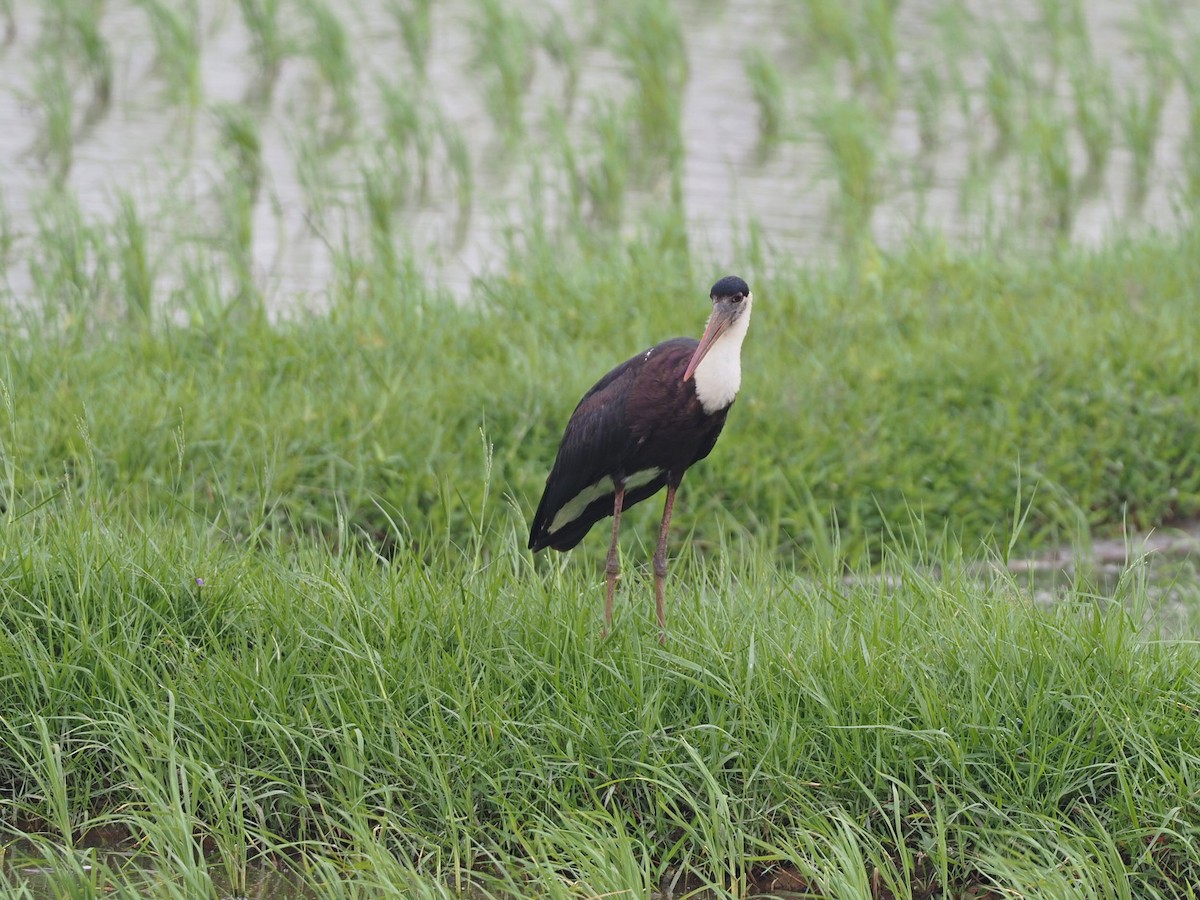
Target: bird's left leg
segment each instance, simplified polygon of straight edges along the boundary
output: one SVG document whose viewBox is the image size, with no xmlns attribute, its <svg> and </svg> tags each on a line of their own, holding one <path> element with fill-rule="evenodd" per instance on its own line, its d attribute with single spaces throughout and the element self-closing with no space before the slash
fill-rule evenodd
<svg viewBox="0 0 1200 900">
<path fill-rule="evenodd" d="M 620 568 L 619 563 L 619 549 L 618 545 L 620 518 L 625 490 L 623 483 L 616 485 L 613 516 L 612 536 L 605 567 L 606 576 L 605 621 L 604 636 L 611 630 L 612 620 L 613 595 Z"/>
<path fill-rule="evenodd" d="M 658 543 L 652 560 L 654 575 L 654 581 L 657 619 L 660 630 L 660 639 L 665 637 L 664 584 L 667 568 L 667 546 L 669 526 L 675 495 L 678 485 L 668 483 Z"/>
</svg>

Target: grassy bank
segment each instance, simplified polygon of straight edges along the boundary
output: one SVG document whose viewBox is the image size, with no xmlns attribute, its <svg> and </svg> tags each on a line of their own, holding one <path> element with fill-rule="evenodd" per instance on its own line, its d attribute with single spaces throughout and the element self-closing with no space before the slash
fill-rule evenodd
<svg viewBox="0 0 1200 900">
<path fill-rule="evenodd" d="M 1145 585 L 1135 567 L 1108 602 L 1082 588 L 1051 609 L 1038 606 L 1007 576 L 978 582 L 949 547 L 930 552 L 944 567 L 939 577 L 894 560 L 880 579 L 798 578 L 731 538 L 716 565 L 689 549 L 675 565 L 670 644 L 657 645 L 645 568 L 627 578 L 612 639 L 598 639 L 596 573 L 579 564 L 542 571 L 519 549 L 521 535 L 502 525 L 427 563 L 407 553 L 387 566 L 368 556 L 310 547 L 269 554 L 237 548 L 216 530 L 150 519 L 136 528 L 114 526 L 105 510 L 84 502 L 56 515 L 29 516 L 3 529 L 2 762 L 6 828 L 36 832 L 58 891 L 76 895 L 147 884 L 155 895 L 199 896 L 255 881 L 257 866 L 284 863 L 317 896 L 364 896 L 390 887 L 432 897 L 470 882 L 501 896 L 641 896 L 664 881 L 739 895 L 755 885 L 812 889 L 837 897 L 888 896 L 923 897 L 937 885 L 957 893 L 975 884 L 1044 897 L 1174 896 L 1197 877 L 1197 671 L 1192 647 L 1157 640 Z M 88 833 L 126 836 L 149 872 L 80 850 Z"/>
<path fill-rule="evenodd" d="M 598 640 L 598 542 L 568 562 L 533 560 L 523 549 L 525 524 L 570 405 L 611 358 L 701 322 L 709 273 L 695 273 L 663 229 L 641 245 L 593 244 L 565 264 L 546 247 L 515 259 L 463 307 L 413 281 L 377 291 L 370 261 L 328 314 L 272 324 L 252 307 L 172 310 L 170 321 L 79 307 L 10 315 L 4 361 L 3 449 L 1 769 L 9 834 L 42 837 L 8 852 L 40 856 L 50 875 L 6 874 L 12 887 L 49 880 L 61 894 L 138 890 L 192 896 L 244 889 L 269 864 L 321 896 L 453 892 L 469 882 L 498 895 L 593 896 L 672 884 L 731 893 L 797 887 L 836 896 L 915 896 L 982 885 L 1041 896 L 1174 896 L 1195 877 L 1196 658 L 1190 644 L 1158 639 L 1154 596 L 1135 566 L 1114 592 L 1084 583 L 1051 610 L 1033 603 L 1029 584 L 967 577 L 975 558 L 1195 511 L 1196 338 L 1189 309 L 1197 256 L 1194 234 L 1032 262 L 952 254 L 934 243 L 835 272 L 748 273 L 761 299 L 747 349 L 745 388 L 714 458 L 689 478 L 673 546 L 671 642 L 659 648 L 650 624 L 644 547 L 656 509 L 641 510 L 625 533 L 630 566 L 613 640 Z M 130 842 L 134 864 L 80 850 L 98 836 Z"/>
<path fill-rule="evenodd" d="M 616 240 L 572 251 L 550 239 L 511 259 L 504 274 L 484 281 L 464 306 L 412 277 L 389 276 L 371 255 L 345 263 L 358 276 L 336 295 L 331 312 L 272 324 L 252 305 L 233 299 L 214 310 L 202 305 L 206 282 L 187 283 L 181 294 L 190 303 L 150 317 L 79 305 L 0 313 L 11 340 L 3 357 L 4 504 L 17 515 L 70 487 L 102 498 L 131 515 L 214 522 L 238 538 L 274 542 L 298 531 L 385 547 L 466 541 L 486 518 L 520 525 L 535 503 L 566 417 L 586 388 L 614 363 L 663 338 L 700 331 L 706 311 L 705 292 L 717 272 L 696 270 L 668 224 L 631 245 Z M 886 529 L 907 543 L 923 528 L 949 529 L 968 546 L 1009 541 L 1014 507 L 1029 508 L 1019 547 L 1171 522 L 1200 513 L 1200 325 L 1193 313 L 1195 283 L 1200 283 L 1200 235 L 1175 236 L 1031 261 L 989 254 L 953 254 L 935 241 L 835 270 L 744 271 L 760 299 L 746 352 L 744 389 L 715 460 L 689 476 L 679 522 L 703 542 L 736 530 L 786 563 L 828 554 L 832 519 L 842 530 L 839 552 L 851 563 L 878 557 Z"/>
</svg>

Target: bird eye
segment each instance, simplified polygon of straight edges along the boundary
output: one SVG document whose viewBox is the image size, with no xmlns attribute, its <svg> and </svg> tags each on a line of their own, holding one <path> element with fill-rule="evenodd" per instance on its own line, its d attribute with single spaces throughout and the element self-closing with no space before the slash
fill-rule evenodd
<svg viewBox="0 0 1200 900">
<path fill-rule="evenodd" d="M 734 294 L 731 298 L 732 302 L 736 303 L 740 303 L 744 298 L 744 294 L 740 293 Z"/>
</svg>

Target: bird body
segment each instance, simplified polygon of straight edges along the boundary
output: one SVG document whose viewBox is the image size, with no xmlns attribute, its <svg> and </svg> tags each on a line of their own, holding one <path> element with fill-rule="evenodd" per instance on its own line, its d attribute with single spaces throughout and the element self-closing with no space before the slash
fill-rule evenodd
<svg viewBox="0 0 1200 900">
<path fill-rule="evenodd" d="M 711 453 L 740 386 L 740 349 L 748 328 L 752 296 L 744 281 L 730 275 L 712 288 L 713 311 L 702 339 L 678 338 L 661 343 L 623 362 L 600 379 L 581 399 L 569 420 L 530 531 L 529 548 L 535 552 L 547 547 L 565 552 L 578 544 L 596 522 L 610 515 L 615 518 L 607 566 L 606 625 L 610 623 L 612 592 L 618 571 L 617 540 L 620 512 L 668 487 L 658 549 L 654 557 L 659 624 L 663 625 L 662 582 L 666 568 L 666 538 L 674 495 L 688 468 Z"/>
<path fill-rule="evenodd" d="M 548 547 L 565 552 L 577 545 L 596 522 L 612 514 L 616 483 L 624 480 L 623 510 L 658 492 L 668 481 L 678 484 L 687 468 L 710 453 L 723 427 L 729 405 L 708 414 L 697 393 L 695 379 L 684 382 L 681 377 L 699 342 L 691 338 L 677 338 L 654 346 L 613 369 L 585 394 L 568 422 L 547 486 L 534 518 L 529 547 L 535 551 Z"/>
</svg>

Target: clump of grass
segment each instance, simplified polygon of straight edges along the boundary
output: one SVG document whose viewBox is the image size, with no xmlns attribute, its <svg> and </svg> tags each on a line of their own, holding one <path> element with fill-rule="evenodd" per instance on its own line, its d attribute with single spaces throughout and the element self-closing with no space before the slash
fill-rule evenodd
<svg viewBox="0 0 1200 900">
<path fill-rule="evenodd" d="M 940 144 L 940 126 L 941 112 L 945 89 L 941 77 L 933 66 L 926 64 L 921 66 L 918 72 L 913 101 L 918 120 L 918 130 L 922 151 L 922 158 L 928 160 L 931 154 L 936 151 Z"/>
<path fill-rule="evenodd" d="M 747 51 L 744 57 L 743 65 L 759 115 L 759 131 L 761 144 L 769 146 L 777 142 L 780 136 L 784 117 L 784 87 L 782 77 L 776 64 L 766 52 L 760 48 L 756 47 Z"/>
<path fill-rule="evenodd" d="M 101 308 L 106 292 L 107 279 L 103 239 L 94 227 L 86 222 L 76 196 L 69 191 L 56 189 L 40 199 L 35 209 L 37 241 L 27 260 L 30 274 L 38 301 L 38 311 L 51 320 L 78 322 L 90 307 Z"/>
<path fill-rule="evenodd" d="M 397 283 L 399 271 L 399 259 L 395 245 L 394 215 L 404 204 L 407 189 L 405 173 L 399 169 L 385 156 L 382 160 L 366 165 L 362 173 L 364 202 L 367 213 L 370 245 L 372 249 L 372 258 L 376 268 L 384 274 L 383 284 Z"/>
<path fill-rule="evenodd" d="M 1048 107 L 1036 109 L 1027 124 L 1026 133 L 1030 148 L 1025 158 L 1031 159 L 1036 175 L 1038 199 L 1047 205 L 1053 230 L 1061 238 L 1068 239 L 1072 227 L 1077 200 L 1077 189 L 1073 180 L 1068 140 L 1068 127 L 1065 118 L 1055 109 Z"/>
<path fill-rule="evenodd" d="M 237 0 L 245 26 L 251 37 L 252 50 L 257 62 L 258 70 L 250 92 L 252 98 L 264 102 L 270 100 L 284 60 L 294 52 L 291 41 L 285 36 L 281 19 L 283 0 Z"/>
<path fill-rule="evenodd" d="M 1082 193 L 1093 193 L 1099 186 L 1110 155 L 1113 141 L 1113 126 L 1112 115 L 1115 99 L 1111 73 L 1105 64 L 1088 58 L 1075 63 L 1071 70 L 1071 82 L 1073 93 L 1076 126 L 1083 140 L 1087 155 L 1087 167 L 1081 186 Z"/>
<path fill-rule="evenodd" d="M 52 0 L 47 4 L 49 24 L 55 45 L 45 47 L 49 55 L 62 54 L 65 46 L 72 50 L 68 58 L 78 61 L 85 75 L 92 80 L 92 99 L 85 121 L 95 121 L 107 111 L 111 103 L 113 82 L 113 63 L 108 43 L 100 31 L 104 4 L 99 0 L 81 0 L 75 3 L 64 0 Z"/>
<path fill-rule="evenodd" d="M 328 212 L 333 208 L 337 194 L 337 182 L 331 169 L 330 156 L 324 142 L 313 128 L 306 128 L 294 135 L 290 144 L 291 161 L 304 197 L 311 224 L 318 225 L 324 221 Z"/>
<path fill-rule="evenodd" d="M 1200 199 L 1200 70 L 1196 69 L 1200 61 L 1200 35 L 1191 41 L 1187 50 L 1181 56 L 1179 71 L 1188 103 L 1188 131 L 1183 148 L 1185 180 L 1185 189 L 1190 200 L 1194 203 Z"/>
<path fill-rule="evenodd" d="M 796 19 L 796 27 L 800 28 L 806 45 L 822 59 L 829 56 L 842 57 L 856 69 L 860 50 L 858 36 L 854 21 L 854 5 L 835 0 L 804 0 L 803 7 L 805 17 Z"/>
<path fill-rule="evenodd" d="M 1149 184 L 1149 177 L 1160 131 L 1161 117 L 1166 97 L 1166 84 L 1151 82 L 1143 93 L 1131 87 L 1118 107 L 1118 120 L 1126 145 L 1131 152 L 1133 163 L 1130 194 L 1135 204 L 1140 204 L 1145 198 Z"/>
<path fill-rule="evenodd" d="M 535 37 L 530 24 L 520 9 L 501 0 L 476 0 L 476 16 L 473 21 L 475 47 L 473 65 L 485 74 L 484 98 L 490 115 L 507 142 L 513 143 L 525 133 L 524 112 L 524 98 L 534 73 L 534 58 L 528 50 Z"/>
<path fill-rule="evenodd" d="M 598 100 L 589 119 L 591 126 L 590 133 L 594 143 L 594 153 L 589 153 L 576 174 L 586 209 L 591 221 L 607 229 L 615 229 L 622 223 L 632 173 L 630 164 L 632 149 L 628 113 L 622 105 L 609 101 Z"/>
<path fill-rule="evenodd" d="M 415 199 L 422 202 L 428 197 L 430 161 L 437 135 L 432 119 L 423 112 L 429 100 L 413 91 L 411 85 L 380 80 L 379 95 L 383 105 L 383 151 L 394 158 L 396 167 L 402 171 L 412 170 L 415 174 Z"/>
<path fill-rule="evenodd" d="M 548 18 L 540 34 L 540 45 L 551 59 L 565 74 L 562 96 L 562 101 L 565 112 L 569 115 L 574 105 L 581 74 L 582 60 L 577 42 L 568 31 L 564 17 L 556 10 L 548 10 Z"/>
<path fill-rule="evenodd" d="M 34 80 L 34 95 L 42 114 L 42 127 L 37 146 L 38 152 L 48 169 L 53 181 L 60 184 L 66 180 L 72 166 L 74 151 L 74 100 L 72 87 L 60 56 L 43 57 Z"/>
<path fill-rule="evenodd" d="M 315 66 L 321 81 L 331 91 L 333 98 L 333 120 L 331 134 L 336 144 L 348 138 L 357 120 L 358 109 L 355 94 L 357 71 L 345 28 L 338 16 L 325 0 L 303 0 L 302 7 L 309 19 L 310 31 L 307 53 Z"/>
<path fill-rule="evenodd" d="M 258 122 L 250 110 L 243 106 L 231 104 L 221 104 L 214 109 L 220 143 L 223 149 L 230 154 L 233 165 L 232 175 L 246 185 L 251 200 L 257 199 L 262 179 L 262 150 Z"/>
<path fill-rule="evenodd" d="M 454 193 L 458 204 L 459 220 L 457 228 L 458 242 L 462 240 L 469 222 L 474 200 L 474 176 L 470 150 L 460 128 L 444 116 L 438 123 L 438 130 L 446 156 L 448 172 L 454 180 Z"/>
<path fill-rule="evenodd" d="M 985 104 L 996 133 L 994 155 L 999 156 L 1007 152 L 1019 130 L 1019 114 L 1018 105 L 1021 95 L 1018 66 L 1006 44 L 1000 42 L 993 45 L 988 53 L 988 68 L 984 89 Z"/>
<path fill-rule="evenodd" d="M 1138 205 L 1144 201 L 1161 127 L 1161 118 L 1167 95 L 1174 80 L 1173 63 L 1175 56 L 1173 42 L 1168 23 L 1172 14 L 1156 0 L 1149 0 L 1139 6 L 1132 28 L 1132 44 L 1144 66 L 1144 91 L 1130 85 L 1118 107 L 1118 122 L 1127 146 L 1134 157 L 1130 193 L 1133 202 Z"/>
<path fill-rule="evenodd" d="M 135 0 L 149 18 L 157 52 L 157 64 L 164 74 L 167 85 L 168 96 L 175 102 L 182 102 L 189 110 L 200 106 L 204 91 L 201 69 L 202 44 L 201 39 L 200 10 L 197 0 L 182 0 L 182 10 L 171 0 Z"/>
<path fill-rule="evenodd" d="M 5 36 L 3 42 L 5 46 L 9 46 L 15 42 L 17 35 L 17 25 L 14 0 L 0 0 L 0 13 L 3 17 L 5 22 Z"/>
<path fill-rule="evenodd" d="M 227 174 L 216 190 L 222 217 L 222 224 L 217 244 L 225 250 L 232 266 L 235 289 L 240 301 L 251 306 L 257 306 L 259 297 L 254 278 L 254 217 L 262 182 L 262 159 L 261 140 L 256 119 L 246 106 L 225 104 L 214 108 L 221 149 L 229 158 Z"/>
<path fill-rule="evenodd" d="M 878 134 L 872 117 L 860 100 L 833 100 L 813 118 L 815 126 L 822 137 L 832 162 L 838 185 L 837 215 L 841 225 L 843 243 L 849 250 L 868 237 L 873 211 L 880 197 L 880 188 L 877 166 Z"/>
<path fill-rule="evenodd" d="M 11 215 L 3 191 L 0 191 L 0 271 L 7 272 L 11 265 L 13 257 L 12 253 L 16 238 L 14 233 Z"/>
<path fill-rule="evenodd" d="M 133 197 L 124 191 L 118 197 L 118 207 L 114 231 L 114 236 L 117 246 L 118 285 L 130 318 L 147 322 L 153 310 L 155 274 L 150 255 L 147 227 L 143 218 L 139 213 Z"/>
<path fill-rule="evenodd" d="M 864 58 L 863 72 L 859 79 L 863 83 L 871 85 L 878 99 L 883 118 L 888 118 L 896 106 L 899 96 L 899 75 L 897 65 L 897 45 L 895 29 L 895 12 L 899 5 L 898 0 L 864 0 L 863 10 L 862 45 Z"/>
<path fill-rule="evenodd" d="M 688 66 L 681 24 L 673 6 L 666 0 L 649 0 L 643 3 L 628 5 L 614 23 L 612 51 L 623 61 L 626 73 L 634 84 L 633 107 L 641 149 L 647 161 L 665 160 L 670 170 L 675 171 L 682 165 L 682 142 L 681 121 L 683 94 L 688 78 Z"/>
<path fill-rule="evenodd" d="M 427 74 L 429 54 L 432 42 L 432 12 L 433 0 L 388 0 L 387 8 L 399 27 L 402 40 L 417 75 L 423 79 Z"/>
<path fill-rule="evenodd" d="M 1050 68 L 1046 81 L 1051 84 L 1056 83 L 1062 66 L 1078 56 L 1081 51 L 1090 55 L 1089 31 L 1081 0 L 1039 0 L 1040 24 L 1042 33 L 1048 41 Z"/>
</svg>

